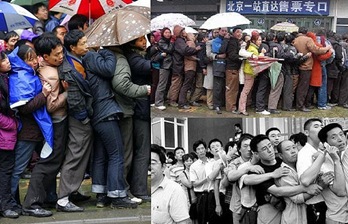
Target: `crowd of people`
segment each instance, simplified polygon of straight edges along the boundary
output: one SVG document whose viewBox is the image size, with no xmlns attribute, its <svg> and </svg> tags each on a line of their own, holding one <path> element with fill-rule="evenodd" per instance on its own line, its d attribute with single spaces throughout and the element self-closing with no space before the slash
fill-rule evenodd
<svg viewBox="0 0 348 224">
<path fill-rule="evenodd" d="M 58 212 L 82 212 L 85 208 L 75 205 L 76 202 L 87 200 L 91 197 L 78 192 L 87 170 L 91 173 L 92 180 L 91 192 L 96 193 L 96 207 L 100 208 L 108 206 L 112 208 L 136 208 L 140 203 L 151 202 L 147 186 L 148 167 L 150 160 L 150 125 L 151 61 L 144 57 L 146 50 L 146 38 L 142 36 L 121 46 L 104 46 L 100 49 L 89 49 L 84 31 L 88 28 L 89 22 L 87 17 L 79 14 L 72 16 L 66 27 L 60 25 L 61 13 L 52 13 L 51 19 L 47 21 L 48 11 L 45 4 L 39 3 L 33 6 L 33 12 L 39 19 L 31 30 L 12 31 L 3 33 L 0 43 L 0 175 L 1 182 L 0 193 L 0 214 L 7 218 L 17 218 L 21 215 L 40 217 L 52 216 L 52 211 L 47 209 L 53 206 Z M 29 185 L 23 202 L 19 201 L 19 181 L 35 151 L 40 157 L 32 171 Z M 58 172 L 60 176 L 58 190 L 56 182 Z"/>
<path fill-rule="evenodd" d="M 303 132 L 283 137 L 278 127 L 271 127 L 264 133 L 254 136 L 247 133 L 241 134 L 238 141 L 229 141 L 225 145 L 217 138 L 210 140 L 208 144 L 202 139 L 194 142 L 191 153 L 185 155 L 185 150 L 180 147 L 174 149 L 174 158 L 170 159 L 164 147 L 157 145 L 151 145 L 151 171 L 152 223 L 195 223 L 204 224 L 208 223 L 281 224 L 348 223 L 348 157 L 347 138 L 341 125 L 337 123 L 331 123 L 324 126 L 321 120 L 317 118 L 311 118 L 304 123 Z"/>
<path fill-rule="evenodd" d="M 298 31 L 293 33 L 277 32 L 258 33 L 255 29 L 250 35 L 244 33 L 240 27 L 234 27 L 230 33 L 225 26 L 208 32 L 200 31 L 196 34 L 187 33 L 184 27 L 177 25 L 173 28 L 173 34 L 169 28 L 153 32 L 152 47 L 149 52 L 155 68 L 152 75 L 154 91 L 151 96 L 151 102 L 158 110 L 165 110 L 167 105 L 184 109 L 188 109 L 192 106 L 203 106 L 200 102 L 202 95 L 206 95 L 206 103 L 208 108 L 221 115 L 223 106 L 228 113 L 248 115 L 247 106 L 255 107 L 255 112 L 263 115 L 278 114 L 282 111 L 298 111 L 310 112 L 313 107 L 322 110 L 328 110 L 337 105 L 348 109 L 347 80 L 348 66 L 347 49 L 348 34 L 343 36 L 324 29 L 319 29 L 315 32 L 310 32 L 304 27 L 300 27 Z M 260 72 L 251 66 L 250 60 L 257 61 L 266 56 L 278 59 L 278 63 L 274 63 L 270 68 Z"/>
</svg>

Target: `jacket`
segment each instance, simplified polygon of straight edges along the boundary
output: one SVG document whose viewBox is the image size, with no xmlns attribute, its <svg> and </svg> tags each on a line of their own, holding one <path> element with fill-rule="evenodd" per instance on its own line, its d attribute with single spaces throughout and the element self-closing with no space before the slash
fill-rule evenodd
<svg viewBox="0 0 348 224">
<path fill-rule="evenodd" d="M 331 52 L 330 51 L 326 53 L 321 55 L 312 55 L 313 63 L 310 81 L 310 85 L 315 87 L 319 87 L 322 86 L 322 68 L 321 61 L 326 60 L 331 56 Z M 324 47 L 319 43 L 317 41 L 317 39 L 315 34 L 311 32 L 308 32 L 307 35 L 308 36 L 313 39 L 313 40 L 318 47 Z"/>
<path fill-rule="evenodd" d="M 241 66 L 242 62 L 242 61 L 240 58 L 239 52 L 241 48 L 240 40 L 232 36 L 229 40 L 228 42 L 227 49 L 226 66 L 226 70 L 239 70 Z"/>
<path fill-rule="evenodd" d="M 327 74 L 329 78 L 337 78 L 340 72 L 344 70 L 343 63 L 342 65 L 343 55 L 343 49 L 342 47 L 337 41 L 333 39 L 329 39 L 330 42 L 332 46 L 335 51 L 335 57 L 332 63 L 326 65 L 327 70 Z"/>
<path fill-rule="evenodd" d="M 171 42 L 170 39 L 168 40 L 163 37 L 159 40 L 158 45 L 158 50 L 160 53 L 163 52 L 167 54 L 166 57 L 161 57 L 161 63 L 160 61 L 161 66 L 159 66 L 163 69 L 170 69 L 172 66 L 173 62 L 172 55 L 174 51 L 174 43 Z"/>
<path fill-rule="evenodd" d="M 246 60 L 244 66 L 243 70 L 246 75 L 252 75 L 254 77 L 258 74 L 254 74 L 253 70 L 249 62 L 247 61 Z M 247 51 L 254 53 L 252 54 L 258 56 L 259 54 L 259 50 L 258 52 L 259 47 L 253 43 L 251 42 L 248 48 L 247 47 Z"/>
<path fill-rule="evenodd" d="M 8 97 L 8 79 L 6 74 L 0 74 L 0 128 L 0 149 L 3 150 L 13 150 L 17 141 L 17 121 L 13 113 L 10 109 L 10 107 L 8 102 L 9 101 L 4 99 Z"/>
<path fill-rule="evenodd" d="M 117 102 L 121 108 L 124 114 L 124 117 L 129 117 L 133 116 L 134 112 L 135 103 L 135 99 L 145 97 L 147 96 L 147 85 L 138 85 L 132 82 L 131 77 L 131 71 L 127 60 L 122 51 L 119 47 L 109 47 L 108 49 L 112 51 L 116 58 L 116 68 L 113 74 L 112 81 L 112 88 L 115 94 L 115 98 Z"/>
<path fill-rule="evenodd" d="M 172 74 L 177 75 L 183 75 L 184 73 L 184 57 L 187 56 L 191 56 L 197 53 L 196 49 L 188 46 L 185 39 L 181 37 L 177 37 L 175 41 L 174 48 L 173 57 L 173 61 Z"/>
<path fill-rule="evenodd" d="M 184 61 L 184 70 L 185 72 L 190 71 L 196 71 L 197 61 L 198 57 L 197 59 L 196 55 L 197 54 L 190 56 L 185 56 Z M 187 46 L 192 47 L 190 48 L 195 48 L 196 46 L 194 39 L 194 35 L 190 33 L 188 33 L 187 36 L 187 43 L 186 41 Z"/>
<path fill-rule="evenodd" d="M 64 58 L 63 62 L 58 68 L 59 73 L 62 78 L 69 84 L 68 91 L 67 101 L 68 105 L 68 114 L 72 116 L 76 119 L 84 123 L 88 123 L 93 114 L 93 110 L 92 105 L 93 100 L 90 89 L 88 81 L 84 80 L 82 76 L 73 66 L 70 61 L 70 56 L 66 55 Z"/>
<path fill-rule="evenodd" d="M 40 64 L 38 71 L 39 76 L 42 81 L 42 82 L 47 81 L 51 86 L 51 92 L 47 97 L 46 105 L 47 107 L 48 112 L 51 114 L 52 122 L 55 123 L 62 121 L 67 115 L 67 93 L 63 88 L 61 84 L 61 80 L 58 74 L 58 70 L 57 67 L 53 67 L 49 65 L 48 64 L 47 62 L 43 61 Z"/>
<path fill-rule="evenodd" d="M 295 39 L 293 43 L 293 44 L 299 53 L 301 53 L 304 55 L 308 53 L 308 52 L 312 52 L 313 54 L 318 55 L 327 53 L 327 50 L 324 48 L 316 46 L 314 41 L 309 37 L 308 37 L 305 35 L 300 33 Z M 311 56 L 310 58 L 301 64 L 299 68 L 301 70 L 312 70 L 313 63 L 313 59 Z"/>
<path fill-rule="evenodd" d="M 134 84 L 143 85 L 151 85 L 151 61 L 144 58 L 144 56 L 140 54 L 137 50 L 133 49 L 126 52 L 125 53 L 131 72 L 131 79 Z M 135 105 L 133 118 L 136 119 L 146 120 L 150 120 L 151 116 L 150 111 L 150 100 L 148 95 L 140 98 L 135 99 Z"/>
<path fill-rule="evenodd" d="M 116 66 L 116 60 L 115 56 L 112 51 L 106 50 L 100 50 L 98 53 L 90 51 L 83 57 L 83 64 L 85 68 L 87 75 L 87 79 L 89 83 L 91 89 L 91 93 L 93 97 L 93 101 L 92 105 L 93 109 L 93 114 L 91 118 L 91 124 L 95 125 L 100 122 L 104 119 L 111 117 L 117 118 L 118 119 L 122 118 L 123 114 L 121 109 L 114 97 L 114 94 L 112 90 L 111 83 Z"/>
</svg>

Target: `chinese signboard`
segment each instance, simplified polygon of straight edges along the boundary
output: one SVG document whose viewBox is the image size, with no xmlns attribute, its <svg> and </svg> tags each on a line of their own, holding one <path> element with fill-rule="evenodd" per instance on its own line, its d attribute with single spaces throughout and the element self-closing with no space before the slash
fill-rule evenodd
<svg viewBox="0 0 348 224">
<path fill-rule="evenodd" d="M 227 0 L 226 12 L 237 12 L 243 14 L 282 14 L 289 15 L 294 14 L 299 15 L 297 14 L 306 15 L 329 15 L 329 4 L 330 0 L 287 0 L 289 1 L 281 0 L 235 0 L 229 1 Z"/>
</svg>

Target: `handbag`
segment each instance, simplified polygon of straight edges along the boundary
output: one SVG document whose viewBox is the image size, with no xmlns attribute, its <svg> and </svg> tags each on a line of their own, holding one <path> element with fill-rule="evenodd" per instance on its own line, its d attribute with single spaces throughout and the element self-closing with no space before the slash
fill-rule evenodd
<svg viewBox="0 0 348 224">
<path fill-rule="evenodd" d="M 224 59 L 218 59 L 213 61 L 213 75 L 219 77 L 225 77 L 226 65 L 226 60 Z"/>
<path fill-rule="evenodd" d="M 192 203 L 191 193 L 190 195 L 191 188 L 189 188 L 187 187 L 188 194 L 190 205 L 189 211 L 189 215 L 192 220 L 194 220 L 198 218 L 197 206 L 197 202 Z M 188 180 L 188 177 L 185 171 L 182 172 L 185 174 L 185 175 Z"/>
</svg>

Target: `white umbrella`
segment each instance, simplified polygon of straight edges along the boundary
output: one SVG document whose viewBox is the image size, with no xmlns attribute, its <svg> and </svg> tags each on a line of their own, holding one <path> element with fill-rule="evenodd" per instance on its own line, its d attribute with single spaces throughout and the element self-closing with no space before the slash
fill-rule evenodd
<svg viewBox="0 0 348 224">
<path fill-rule="evenodd" d="M 190 33 L 194 34 L 198 33 L 198 31 L 191 27 L 185 27 L 185 29 L 186 33 Z"/>
<path fill-rule="evenodd" d="M 288 33 L 297 32 L 299 28 L 298 26 L 292 23 L 286 22 L 281 22 L 283 23 L 278 23 L 271 27 L 270 29 L 272 30 L 279 31 L 283 31 Z"/>
<path fill-rule="evenodd" d="M 210 30 L 222 27 L 234 27 L 240 25 L 250 24 L 251 22 L 247 18 L 240 14 L 236 12 L 227 12 L 225 13 L 219 13 L 215 15 L 212 16 L 205 21 L 200 28 L 201 29 L 205 29 Z"/>
<path fill-rule="evenodd" d="M 172 28 L 176 25 L 179 25 L 183 27 L 194 25 L 195 25 L 195 22 L 191 19 L 185 15 L 180 13 L 166 13 L 152 19 L 151 22 L 151 30 L 159 30 L 165 27 Z"/>
</svg>

